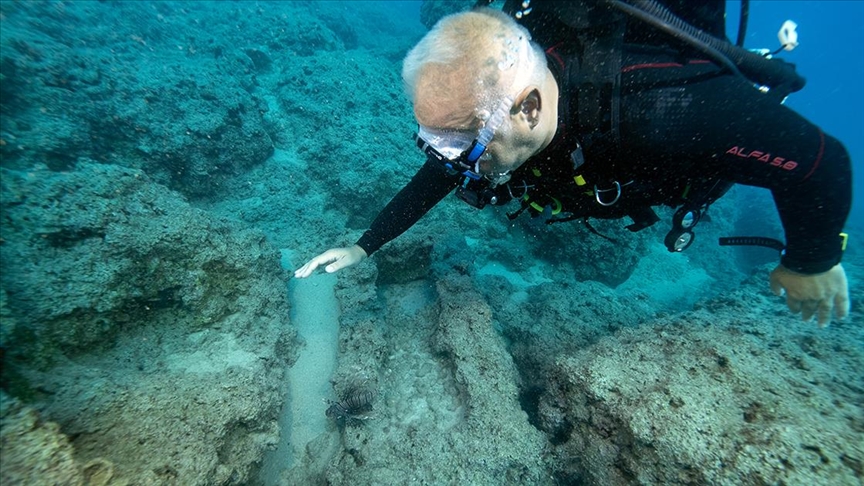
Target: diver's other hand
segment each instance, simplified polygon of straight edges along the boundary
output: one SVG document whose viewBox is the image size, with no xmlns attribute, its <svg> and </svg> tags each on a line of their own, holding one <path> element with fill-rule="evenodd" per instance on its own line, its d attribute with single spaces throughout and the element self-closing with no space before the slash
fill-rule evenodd
<svg viewBox="0 0 864 486">
<path fill-rule="evenodd" d="M 831 320 L 832 310 L 836 315 L 838 319 L 843 319 L 849 312 L 850 306 L 848 284 L 845 272 L 841 264 L 837 264 L 827 272 L 811 275 L 800 274 L 792 271 L 780 265 L 771 272 L 770 277 L 771 290 L 780 297 L 785 289 L 787 304 L 792 313 L 802 313 L 802 317 L 806 321 L 810 320 L 815 313 L 820 328 L 824 326 Z"/>
<path fill-rule="evenodd" d="M 347 267 L 355 265 L 367 257 L 365 250 L 357 245 L 351 247 L 330 249 L 312 259 L 294 273 L 294 278 L 305 278 L 309 276 L 321 265 L 327 265 L 324 270 L 328 273 L 332 273 Z"/>
</svg>

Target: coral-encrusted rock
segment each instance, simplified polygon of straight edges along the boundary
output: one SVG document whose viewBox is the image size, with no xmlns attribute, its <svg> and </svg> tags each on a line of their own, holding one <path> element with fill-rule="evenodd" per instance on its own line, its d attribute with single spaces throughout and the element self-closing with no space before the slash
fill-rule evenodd
<svg viewBox="0 0 864 486">
<path fill-rule="evenodd" d="M 437 287 L 439 298 L 439 320 L 433 346 L 453 373 L 454 380 L 466 407 L 464 427 L 454 435 L 462 435 L 467 445 L 463 450 L 470 457 L 461 467 L 471 472 L 465 483 L 478 484 L 499 481 L 503 484 L 542 484 L 549 479 L 545 471 L 545 465 L 540 457 L 545 447 L 545 439 L 529 424 L 527 414 L 520 408 L 517 384 L 517 372 L 511 357 L 505 351 L 504 344 L 493 328 L 491 309 L 473 288 L 469 277 L 455 277 L 439 280 Z M 479 463 L 470 467 L 471 460 Z"/>
<path fill-rule="evenodd" d="M 15 399 L 0 390 L 0 450 L 2 450 L 2 464 L 0 464 L 0 483 L 5 485 L 30 484 L 80 485 L 84 483 L 84 477 L 74 459 L 73 449 L 67 437 L 61 433 L 56 423 L 42 421 L 35 410 L 25 406 Z"/>
<path fill-rule="evenodd" d="M 849 323 L 824 330 L 794 321 L 774 302 L 768 302 L 751 281 L 746 290 L 713 306 L 713 313 L 703 310 L 620 331 L 571 356 L 561 358 L 551 370 L 548 387 L 539 405 L 538 420 L 556 442 L 555 455 L 558 477 L 590 484 L 618 485 L 631 484 L 820 484 L 824 485 L 859 484 L 862 478 L 863 393 L 860 384 L 864 330 Z"/>
<path fill-rule="evenodd" d="M 155 6 L 131 3 L 108 8 L 92 5 L 60 4 L 30 4 L 4 5 L 2 45 L 3 117 L 0 123 L 2 166 L 24 170 L 41 161 L 54 170 L 70 170 L 79 159 L 88 158 L 143 169 L 156 180 L 190 196 L 209 196 L 227 180 L 264 160 L 273 153 L 273 144 L 264 123 L 265 102 L 253 95 L 255 63 L 242 51 L 213 43 L 213 32 L 203 32 L 200 27 L 167 4 Z M 212 29 L 214 25 L 206 20 L 199 23 Z M 182 40 L 173 36 L 182 31 Z"/>
<path fill-rule="evenodd" d="M 203 329 L 235 313 L 262 313 L 272 316 L 286 305 L 278 252 L 266 243 L 262 234 L 210 216 L 191 207 L 175 193 L 151 181 L 140 171 L 114 166 L 82 163 L 77 171 L 59 174 L 45 169 L 26 172 L 3 171 L 0 198 L 4 215 L 2 255 L 4 270 L 0 282 L 7 293 L 7 306 L 17 323 L 15 349 L 8 349 L 30 363 L 44 364 L 54 350 L 71 353 L 95 347 L 110 347 L 118 333 L 146 324 L 192 330 Z"/>
<path fill-rule="evenodd" d="M 553 484 L 544 461 L 545 437 L 529 423 L 527 414 L 520 408 L 516 369 L 493 325 L 489 306 L 472 287 L 469 277 L 456 275 L 441 278 L 435 288 L 421 282 L 389 285 L 374 292 L 375 273 L 362 265 L 341 275 L 343 290 L 337 290 L 343 312 L 340 318 L 340 369 L 335 376 L 337 396 L 341 394 L 343 384 L 365 379 L 378 391 L 371 418 L 358 427 L 340 429 L 341 448 L 325 437 L 310 446 L 305 470 L 293 470 L 285 484 L 306 484 L 325 478 L 328 484 L 471 484 L 534 485 Z M 386 312 L 367 312 L 369 308 L 386 301 Z M 329 453 L 335 457 L 321 461 Z"/>
<path fill-rule="evenodd" d="M 2 291 L 3 383 L 73 439 L 76 455 L 88 476 L 155 484 L 170 481 L 180 484 L 242 484 L 249 481 L 264 452 L 279 437 L 276 421 L 284 395 L 284 368 L 296 358 L 295 332 L 288 324 L 288 304 L 278 252 L 258 233 L 191 207 L 179 195 L 153 182 L 140 171 L 116 166 L 80 163 L 74 172 L 55 172 L 45 169 L 22 173 L 3 169 L 0 199 L 3 208 Z"/>
</svg>

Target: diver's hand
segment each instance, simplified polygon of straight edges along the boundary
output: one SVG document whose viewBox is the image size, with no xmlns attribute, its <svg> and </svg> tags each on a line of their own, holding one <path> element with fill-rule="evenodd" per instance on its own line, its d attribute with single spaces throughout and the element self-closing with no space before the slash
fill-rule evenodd
<svg viewBox="0 0 864 486">
<path fill-rule="evenodd" d="M 848 284 L 845 272 L 842 265 L 838 264 L 828 271 L 820 274 L 808 275 L 796 273 L 780 265 L 771 272 L 770 277 L 771 290 L 780 297 L 785 289 L 787 304 L 792 313 L 802 313 L 803 320 L 808 321 L 816 314 L 819 327 L 824 327 L 831 319 L 832 309 L 839 320 L 843 319 L 849 312 L 850 306 Z"/>
<path fill-rule="evenodd" d="M 293 273 L 295 278 L 305 278 L 309 276 L 321 265 L 328 264 L 325 268 L 326 273 L 332 273 L 358 263 L 367 257 L 366 252 L 358 244 L 351 247 L 331 249 L 315 257 Z"/>
</svg>

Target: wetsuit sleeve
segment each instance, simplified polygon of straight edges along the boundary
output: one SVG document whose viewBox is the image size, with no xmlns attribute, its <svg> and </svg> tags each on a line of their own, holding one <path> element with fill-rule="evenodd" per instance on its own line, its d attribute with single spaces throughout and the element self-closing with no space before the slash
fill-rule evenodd
<svg viewBox="0 0 864 486">
<path fill-rule="evenodd" d="M 787 247 L 781 262 L 788 269 L 804 274 L 823 273 L 840 262 L 843 252 L 841 234 L 850 210 L 852 187 L 851 162 L 847 151 L 838 140 L 819 131 L 810 135 L 809 143 L 819 146 L 816 155 L 804 164 L 809 173 L 802 182 L 786 184 L 771 188 L 786 235 Z"/>
<path fill-rule="evenodd" d="M 645 155 L 669 165 L 665 170 L 681 170 L 695 177 L 716 177 L 738 183 L 766 188 L 772 193 L 786 235 L 786 250 L 780 262 L 790 270 L 807 274 L 822 273 L 839 263 L 842 255 L 841 232 L 850 211 L 852 185 L 850 157 L 842 144 L 803 117 L 757 90 L 739 77 L 724 75 L 703 77 L 684 85 L 660 87 L 633 93 L 624 99 L 633 115 L 625 114 L 627 139 L 633 141 L 632 152 L 644 160 Z M 661 171 L 663 167 L 655 162 L 655 170 Z"/>
<path fill-rule="evenodd" d="M 427 161 L 409 182 L 384 208 L 375 219 L 369 228 L 356 243 L 369 255 L 376 251 L 383 245 L 399 236 L 412 226 L 435 205 L 456 187 L 459 182 L 459 176 L 451 176 L 441 167 L 431 162 Z"/>
</svg>

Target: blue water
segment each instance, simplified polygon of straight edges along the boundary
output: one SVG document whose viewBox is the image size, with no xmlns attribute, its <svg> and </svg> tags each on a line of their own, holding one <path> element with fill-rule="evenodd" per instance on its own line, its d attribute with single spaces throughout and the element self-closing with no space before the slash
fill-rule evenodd
<svg viewBox="0 0 864 486">
<path fill-rule="evenodd" d="M 789 18 L 798 23 L 799 45 L 795 50 L 781 54 L 782 58 L 795 64 L 798 70 L 808 80 L 805 89 L 789 97 L 788 105 L 842 141 L 849 151 L 853 162 L 854 187 L 853 210 L 850 222 L 860 228 L 864 223 L 864 199 L 860 196 L 864 181 L 864 91 L 864 64 L 861 60 L 864 41 L 864 2 L 856 1 L 758 1 L 752 2 L 745 46 L 749 48 L 769 47 L 773 50 L 778 44 L 776 35 L 780 25 Z M 734 40 L 737 36 L 740 2 L 729 1 L 727 5 L 727 34 Z"/>
<path fill-rule="evenodd" d="M 782 229 L 768 191 L 737 186 L 711 208 L 690 250 L 672 255 L 662 244 L 672 212 L 659 208 L 661 224 L 632 235 L 621 221 L 595 221 L 594 227 L 614 244 L 575 224 L 546 225 L 536 219 L 505 217 L 515 206 L 476 211 L 448 196 L 416 225 L 361 264 L 333 275 L 292 279 L 293 270 L 328 248 L 352 245 L 423 161 L 410 136 L 417 127 L 400 78 L 402 57 L 427 32 L 420 19 L 430 11 L 420 1 L 206 2 L 0 2 L 0 484 L 337 484 L 658 484 L 861 484 L 864 468 L 864 250 L 864 54 L 864 1 L 752 1 L 746 47 L 776 49 L 776 31 L 787 18 L 798 22 L 799 48 L 779 54 L 808 79 L 785 103 L 843 142 L 854 161 L 854 208 L 848 222 L 849 245 L 843 261 L 850 283 L 851 315 L 822 329 L 790 313 L 783 298 L 769 292 L 767 275 L 779 260 L 776 250 L 717 246 L 719 236 L 752 235 L 782 238 Z M 739 2 L 727 3 L 727 37 L 736 38 Z"/>
</svg>

